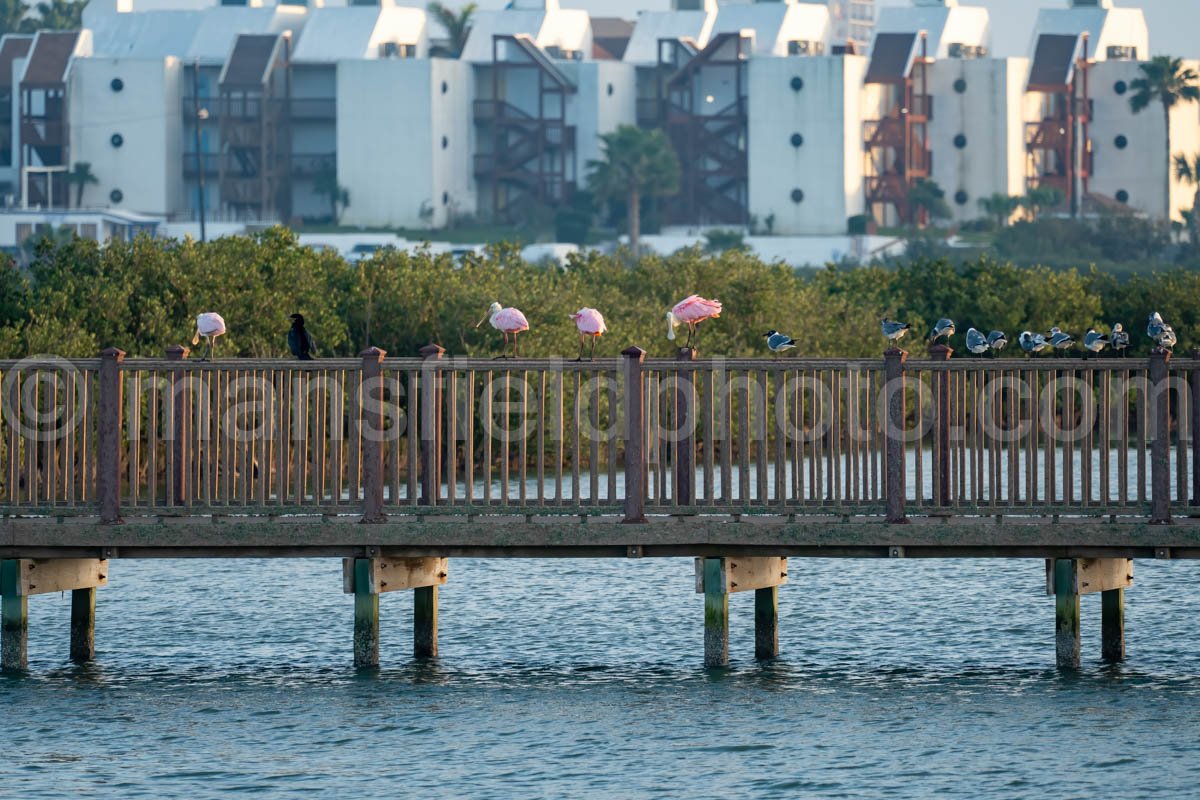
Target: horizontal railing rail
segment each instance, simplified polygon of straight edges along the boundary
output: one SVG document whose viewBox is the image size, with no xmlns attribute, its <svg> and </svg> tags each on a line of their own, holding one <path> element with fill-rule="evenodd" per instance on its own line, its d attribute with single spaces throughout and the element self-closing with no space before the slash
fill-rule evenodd
<svg viewBox="0 0 1200 800">
<path fill-rule="evenodd" d="M 618 515 L 631 522 L 650 514 L 824 514 L 880 517 L 899 524 L 911 516 L 1141 516 L 1157 523 L 1200 512 L 1200 360 L 1155 351 L 1149 359 L 951 358 L 949 348 L 934 346 L 923 360 L 890 349 L 883 359 L 697 359 L 690 349 L 675 359 L 648 359 L 635 347 L 618 358 L 587 360 L 458 358 L 430 345 L 419 358 L 390 358 L 375 348 L 356 358 L 292 361 L 264 358 L 194 360 L 179 346 L 160 358 L 129 358 L 115 349 L 96 359 L 35 358 L 0 362 L 0 510 L 8 516 L 95 516 L 112 523 L 126 516 L 357 515 L 374 522 L 390 515 Z"/>
</svg>

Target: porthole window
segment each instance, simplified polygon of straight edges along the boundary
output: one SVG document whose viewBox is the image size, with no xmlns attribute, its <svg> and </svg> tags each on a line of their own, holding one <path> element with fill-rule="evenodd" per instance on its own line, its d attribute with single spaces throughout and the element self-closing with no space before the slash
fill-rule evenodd
<svg viewBox="0 0 1200 800">
<path fill-rule="evenodd" d="M 1121 203 L 1124 204 L 1128 203 L 1129 199 L 1129 194 L 1125 189 L 1121 189 L 1116 192 L 1115 197 L 1116 200 Z"/>
<path fill-rule="evenodd" d="M 122 134 L 118 133 L 114 133 L 110 138 L 111 145 L 115 148 L 120 148 L 123 144 L 123 138 Z"/>
<path fill-rule="evenodd" d="M 964 205 L 969 201 L 969 197 L 966 191 L 962 190 L 958 190 L 954 196 L 955 203 L 959 205 Z"/>
<path fill-rule="evenodd" d="M 110 201 L 114 204 L 118 204 L 122 202 L 123 198 L 123 192 L 119 189 L 113 189 L 109 195 Z"/>
<path fill-rule="evenodd" d="M 449 196 L 448 192 L 443 192 L 442 199 L 443 205 L 448 205 L 449 201 Z"/>
<path fill-rule="evenodd" d="M 956 93 L 963 94 L 967 89 L 967 84 L 965 80 L 961 78 L 957 78 L 953 84 L 953 88 Z"/>
<path fill-rule="evenodd" d="M 119 78 L 113 78 L 110 83 L 110 86 L 113 92 L 119 92 L 123 90 L 124 86 L 123 79 Z"/>
<path fill-rule="evenodd" d="M 443 95 L 448 93 L 448 83 L 444 81 L 441 84 L 441 92 Z"/>
<path fill-rule="evenodd" d="M 444 135 L 441 139 L 441 148 L 444 150 L 448 148 L 448 138 Z"/>
<path fill-rule="evenodd" d="M 804 85 L 803 79 L 798 76 L 791 78 L 790 85 L 793 91 L 798 92 L 803 89 Z"/>
<path fill-rule="evenodd" d="M 790 196 L 792 201 L 797 204 L 801 203 L 804 198 L 804 193 L 801 189 L 797 188 L 798 189 L 793 189 Z"/>
<path fill-rule="evenodd" d="M 1114 144 L 1116 148 L 1121 149 L 1125 149 L 1128 144 L 1128 140 L 1126 136 L 1122 135 L 1117 135 L 1114 140 Z"/>
<path fill-rule="evenodd" d="M 607 95 L 611 97 L 614 93 L 614 86 L 612 83 L 608 83 L 606 89 Z"/>
<path fill-rule="evenodd" d="M 793 133 L 790 138 L 791 145 L 795 148 L 800 148 L 803 144 L 804 140 L 802 135 L 798 133 Z"/>
<path fill-rule="evenodd" d="M 1118 95 L 1122 95 L 1126 93 L 1128 86 L 1126 82 L 1122 80 L 1119 80 L 1114 83 L 1113 90 Z"/>
<path fill-rule="evenodd" d="M 963 134 L 958 134 L 954 136 L 953 142 L 954 146 L 958 149 L 962 149 L 966 147 L 967 143 L 967 137 Z"/>
</svg>

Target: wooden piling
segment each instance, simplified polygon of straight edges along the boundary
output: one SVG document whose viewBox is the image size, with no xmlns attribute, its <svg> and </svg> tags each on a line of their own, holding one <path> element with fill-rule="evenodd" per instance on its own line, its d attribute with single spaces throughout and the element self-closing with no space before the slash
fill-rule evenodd
<svg viewBox="0 0 1200 800">
<path fill-rule="evenodd" d="M 436 658 L 438 654 L 438 585 L 414 588 L 414 657 L 420 659 Z"/>
<path fill-rule="evenodd" d="M 779 656 L 778 620 L 778 586 L 755 589 L 755 654 L 757 660 L 769 660 Z"/>
<path fill-rule="evenodd" d="M 642 367 L 646 352 L 639 347 L 633 346 L 621 352 L 624 384 L 625 441 L 624 446 L 625 481 L 624 486 L 624 523 L 644 523 L 645 487 L 644 477 L 645 465 L 644 387 L 642 377 Z"/>
<path fill-rule="evenodd" d="M 1101 643 L 1102 657 L 1105 661 L 1116 662 L 1124 660 L 1125 655 L 1124 608 L 1124 588 L 1116 588 L 1103 591 L 1101 595 L 1102 601 L 1102 628 Z"/>
<path fill-rule="evenodd" d="M 437 505 L 440 485 L 438 466 L 438 457 L 440 445 L 440 428 L 438 416 L 441 373 L 435 364 L 443 358 L 444 348 L 432 343 L 420 349 L 419 353 L 424 361 L 420 375 L 420 411 L 419 416 L 421 505 Z M 490 430 L 486 435 L 490 438 Z M 451 486 L 451 494 L 455 493 Z"/>
<path fill-rule="evenodd" d="M 383 409 L 382 362 L 387 352 L 375 347 L 370 347 L 361 352 L 362 364 L 361 404 L 363 428 L 360 440 L 363 481 L 363 514 L 361 522 L 372 524 L 387 522 L 384 512 Z"/>
<path fill-rule="evenodd" d="M 379 662 L 379 595 L 372 583 L 372 558 L 357 558 L 354 563 L 355 576 L 354 661 L 355 667 L 361 669 L 378 667 Z"/>
<path fill-rule="evenodd" d="M 728 665 L 729 604 L 724 573 L 724 558 L 705 558 L 704 563 L 704 573 L 703 584 L 705 601 L 704 654 L 704 663 L 706 667 L 723 667 Z"/>
<path fill-rule="evenodd" d="M 905 499 L 906 491 L 906 469 L 905 460 L 906 446 L 903 433 L 905 429 L 905 399 L 903 383 L 903 371 L 907 353 L 896 346 L 885 351 L 885 391 L 887 418 L 885 431 L 886 459 L 886 518 L 889 523 L 906 523 Z"/>
<path fill-rule="evenodd" d="M 1150 414 L 1154 428 L 1154 438 L 1151 448 L 1151 524 L 1171 524 L 1170 501 L 1170 429 L 1168 363 L 1171 353 L 1164 348 L 1156 347 L 1151 351 L 1149 369 L 1149 388 Z"/>
<path fill-rule="evenodd" d="M 0 560 L 0 626 L 0 672 L 22 672 L 28 668 L 28 596 L 18 593 L 19 560 L 14 559 Z"/>
<path fill-rule="evenodd" d="M 108 348 L 101 353 L 101 364 L 99 374 L 97 471 L 97 485 L 100 503 L 100 515 L 102 523 L 115 524 L 120 522 L 120 483 L 122 420 L 122 377 L 119 369 L 126 353 L 116 348 Z"/>
<path fill-rule="evenodd" d="M 77 663 L 87 663 L 95 659 L 95 622 L 96 588 L 91 587 L 71 590 L 71 614 L 69 658 Z"/>
<path fill-rule="evenodd" d="M 1074 559 L 1055 559 L 1054 564 L 1054 583 L 1056 602 L 1056 663 L 1059 668 L 1078 668 L 1080 664 L 1080 599 L 1078 581 L 1078 562 Z"/>
</svg>

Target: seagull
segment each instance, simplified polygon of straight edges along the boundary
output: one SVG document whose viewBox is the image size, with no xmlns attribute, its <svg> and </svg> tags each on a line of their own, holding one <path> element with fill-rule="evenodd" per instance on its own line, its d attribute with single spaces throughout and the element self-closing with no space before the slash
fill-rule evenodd
<svg viewBox="0 0 1200 800">
<path fill-rule="evenodd" d="M 1093 328 L 1089 328 L 1085 335 L 1084 342 L 1084 346 L 1087 351 L 1093 353 L 1099 353 L 1110 343 L 1110 339 L 1098 332 Z"/>
<path fill-rule="evenodd" d="M 910 328 L 909 324 L 890 320 L 885 317 L 881 323 L 882 332 L 886 339 L 890 341 L 895 342 L 902 338 L 907 333 Z"/>
<path fill-rule="evenodd" d="M 791 337 L 773 330 L 771 330 L 762 335 L 767 339 L 767 345 L 770 350 L 776 353 L 779 353 L 795 347 L 795 342 Z"/>
<path fill-rule="evenodd" d="M 224 319 L 218 314 L 214 312 L 202 312 L 196 318 L 196 332 L 192 340 L 192 346 L 197 345 L 203 336 L 206 340 L 209 348 L 208 354 L 199 361 L 208 361 L 213 357 L 215 348 L 215 339 L 226 333 L 226 327 Z"/>
<path fill-rule="evenodd" d="M 1159 347 L 1170 350 L 1176 345 L 1177 339 L 1172 327 L 1168 324 L 1164 322 L 1160 314 L 1156 311 L 1150 315 L 1147 328 L 1147 335 L 1154 340 Z"/>
<path fill-rule="evenodd" d="M 668 340 L 675 340 L 675 328 L 682 323 L 686 323 L 690 329 L 686 348 L 692 348 L 696 332 L 696 326 L 704 320 L 719 317 L 723 307 L 719 300 L 709 300 L 693 294 L 676 304 L 666 315 L 668 322 Z"/>
<path fill-rule="evenodd" d="M 970 327 L 966 334 L 966 346 L 969 352 L 976 355 L 981 355 L 991 348 L 986 337 L 979 331 L 975 327 Z"/>
<path fill-rule="evenodd" d="M 1129 334 L 1124 331 L 1122 323 L 1117 323 L 1113 324 L 1110 335 L 1110 339 L 1113 350 L 1119 352 L 1124 356 L 1126 348 L 1129 346 L 1130 340 Z"/>
<path fill-rule="evenodd" d="M 523 313 L 514 307 L 503 308 L 499 302 L 493 302 L 489 307 L 483 318 L 474 326 L 478 328 L 486 321 L 490 321 L 492 327 L 502 332 L 504 339 L 504 349 L 508 348 L 510 333 L 512 337 L 512 349 L 514 358 L 518 357 L 517 334 L 529 330 L 529 325 Z M 498 358 L 502 359 L 509 357 L 503 352 Z"/>
<path fill-rule="evenodd" d="M 999 330 L 994 330 L 988 334 L 987 339 L 989 345 L 993 353 L 993 356 L 1006 347 L 1009 341 L 1005 333 Z"/>
<path fill-rule="evenodd" d="M 304 318 L 301 314 L 296 313 L 289 316 L 292 326 L 288 333 L 288 345 L 292 354 L 299 360 L 313 360 L 312 354 L 316 348 L 314 339 L 305 327 Z"/>
<path fill-rule="evenodd" d="M 1058 350 L 1065 350 L 1073 346 L 1075 342 L 1074 338 L 1069 334 L 1062 331 L 1057 327 L 1052 327 L 1047 335 L 1047 342 L 1054 348 Z"/>
<path fill-rule="evenodd" d="M 956 329 L 954 321 L 947 318 L 942 318 L 937 321 L 929 337 L 929 342 L 935 342 L 938 338 L 945 337 L 948 343 L 950 337 L 954 334 Z"/>
<path fill-rule="evenodd" d="M 1038 333 L 1033 333 L 1027 330 L 1022 332 L 1019 336 L 1018 340 L 1021 347 L 1027 354 L 1039 352 L 1049 346 L 1044 336 Z"/>
<path fill-rule="evenodd" d="M 598 310 L 588 307 L 584 307 L 569 317 L 575 322 L 580 336 L 580 342 L 579 357 L 574 361 L 581 362 L 583 358 L 584 341 L 587 337 L 591 337 L 591 348 L 589 360 L 594 360 L 596 340 L 608 330 L 603 317 Z"/>
</svg>

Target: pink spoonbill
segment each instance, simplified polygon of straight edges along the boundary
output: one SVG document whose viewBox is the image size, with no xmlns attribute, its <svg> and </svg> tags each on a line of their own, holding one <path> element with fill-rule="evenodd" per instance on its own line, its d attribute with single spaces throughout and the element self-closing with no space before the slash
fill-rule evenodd
<svg viewBox="0 0 1200 800">
<path fill-rule="evenodd" d="M 197 345 L 202 337 L 207 340 L 208 348 L 208 354 L 200 361 L 206 361 L 213 357 L 216 338 L 226 333 L 226 325 L 222 316 L 214 312 L 204 312 L 197 315 L 196 320 L 196 332 L 192 340 L 193 346 Z"/>
<path fill-rule="evenodd" d="M 594 355 L 597 339 L 607 331 L 606 325 L 603 316 L 598 310 L 588 307 L 584 307 L 574 314 L 570 315 L 571 319 L 575 321 L 580 337 L 579 357 L 574 361 L 583 361 L 584 342 L 587 337 L 591 337 L 591 347 L 589 360 L 594 360 Z"/>
<path fill-rule="evenodd" d="M 484 317 L 475 327 L 479 328 L 485 321 L 490 321 L 492 327 L 502 332 L 504 339 L 504 348 L 507 350 L 510 333 L 512 337 L 512 350 L 514 358 L 518 357 L 517 335 L 521 332 L 529 330 L 529 325 L 525 316 L 521 311 L 513 307 L 503 308 L 499 302 L 493 302 Z M 497 358 L 507 358 L 507 354 L 503 353 Z"/>
<path fill-rule="evenodd" d="M 690 329 L 686 347 L 691 348 L 696 337 L 696 326 L 701 322 L 708 319 L 719 317 L 722 310 L 722 303 L 717 300 L 709 300 L 696 295 L 691 295 L 675 305 L 671 311 L 667 312 L 668 325 L 668 340 L 675 340 L 675 328 L 682 323 L 686 323 Z"/>
</svg>

